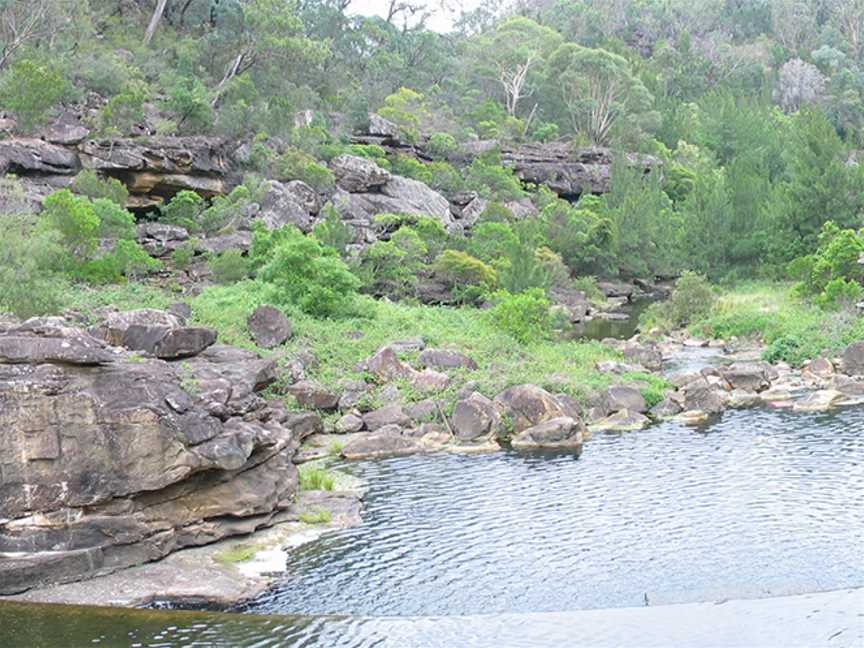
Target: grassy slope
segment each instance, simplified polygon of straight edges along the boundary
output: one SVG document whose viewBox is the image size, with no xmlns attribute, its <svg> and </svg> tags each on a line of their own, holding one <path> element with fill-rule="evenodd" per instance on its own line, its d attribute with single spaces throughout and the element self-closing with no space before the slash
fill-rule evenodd
<svg viewBox="0 0 864 648">
<path fill-rule="evenodd" d="M 586 396 L 592 389 L 620 381 L 621 377 L 601 373 L 594 368 L 597 361 L 619 357 L 617 352 L 596 342 L 541 340 L 524 345 L 492 326 L 483 310 L 471 308 L 454 308 L 399 304 L 364 299 L 362 310 L 367 316 L 335 320 L 320 320 L 301 313 L 289 313 L 295 333 L 280 353 L 311 349 L 321 363 L 312 377 L 333 386 L 341 379 L 362 376 L 352 368 L 388 342 L 422 336 L 428 346 L 453 348 L 467 353 L 480 365 L 478 370 L 448 371 L 453 383 L 443 396 L 452 406 L 457 391 L 467 380 L 476 381 L 481 392 L 491 397 L 508 386 L 523 383 L 534 383 L 554 393 L 563 392 L 578 398 Z M 254 282 L 243 282 L 230 286 L 210 288 L 191 302 L 195 322 L 217 328 L 221 342 L 256 349 L 245 328 L 246 318 L 262 300 Z M 122 309 L 141 307 L 164 308 L 178 298 L 163 289 L 135 284 L 116 287 L 78 289 L 71 306 L 87 313 L 102 305 L 113 304 Z M 645 394 L 651 403 L 659 399 L 664 384 L 654 376 L 633 373 L 625 378 L 646 381 Z M 410 400 L 424 397 L 402 382 L 399 387 Z M 403 354 L 403 360 L 414 361 L 412 354 Z"/>
</svg>

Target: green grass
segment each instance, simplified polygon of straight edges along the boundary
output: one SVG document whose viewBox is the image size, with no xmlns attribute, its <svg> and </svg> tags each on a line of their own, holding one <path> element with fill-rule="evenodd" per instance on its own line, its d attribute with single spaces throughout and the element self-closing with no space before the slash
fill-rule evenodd
<svg viewBox="0 0 864 648">
<path fill-rule="evenodd" d="M 329 491 L 333 490 L 336 480 L 336 476 L 325 469 L 310 463 L 299 465 L 299 484 L 300 490 L 308 491 L 311 490 L 325 490 Z"/>
<path fill-rule="evenodd" d="M 252 558 L 261 547 L 257 545 L 247 544 L 240 544 L 233 547 L 221 551 L 214 555 L 214 560 L 221 564 L 227 565 L 246 561 Z"/>
<path fill-rule="evenodd" d="M 304 512 L 299 514 L 299 520 L 304 523 L 309 524 L 328 524 L 332 519 L 332 515 L 330 511 L 322 509 L 312 512 Z"/>
<path fill-rule="evenodd" d="M 753 283 L 740 286 L 721 294 L 708 317 L 690 327 L 693 333 L 700 336 L 728 339 L 734 336 L 762 341 L 767 346 L 765 358 L 772 361 L 783 360 L 796 365 L 825 353 L 834 355 L 852 341 L 864 339 L 864 319 L 849 311 L 827 311 L 801 300 L 794 293 L 791 284 L 767 283 Z"/>
</svg>

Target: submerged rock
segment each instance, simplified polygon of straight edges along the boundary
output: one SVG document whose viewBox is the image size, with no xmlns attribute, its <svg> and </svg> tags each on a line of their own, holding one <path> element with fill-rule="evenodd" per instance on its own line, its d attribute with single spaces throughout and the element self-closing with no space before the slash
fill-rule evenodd
<svg viewBox="0 0 864 648">
<path fill-rule="evenodd" d="M 650 424 L 650 420 L 642 414 L 624 409 L 609 416 L 594 422 L 590 424 L 589 429 L 592 431 L 633 431 L 642 429 Z"/>
<path fill-rule="evenodd" d="M 825 411 L 848 399 L 843 393 L 830 389 L 814 392 L 795 402 L 793 406 L 794 411 L 810 412 L 819 411 Z"/>
</svg>

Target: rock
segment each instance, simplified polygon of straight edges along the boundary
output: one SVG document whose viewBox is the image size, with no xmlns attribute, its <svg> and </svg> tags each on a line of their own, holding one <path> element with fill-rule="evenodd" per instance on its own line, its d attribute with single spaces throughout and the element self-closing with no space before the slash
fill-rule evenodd
<svg viewBox="0 0 864 648">
<path fill-rule="evenodd" d="M 116 357 L 105 345 L 102 341 L 79 329 L 68 326 L 62 318 L 49 318 L 32 318 L 19 325 L 14 325 L 8 328 L 0 328 L 0 364 L 40 364 L 49 363 L 85 366 L 108 364 L 115 361 Z"/>
<path fill-rule="evenodd" d="M 793 396 L 792 390 L 785 386 L 781 385 L 776 385 L 759 394 L 760 399 L 764 402 L 770 403 L 775 402 L 784 402 L 788 401 L 791 403 Z"/>
<path fill-rule="evenodd" d="M 425 342 L 422 337 L 417 336 L 412 338 L 390 342 L 387 346 L 394 350 L 397 353 L 409 353 L 422 351 L 425 347 Z"/>
<path fill-rule="evenodd" d="M 611 150 L 601 147 L 575 148 L 563 142 L 552 142 L 544 144 L 536 143 L 524 144 L 517 147 L 501 146 L 501 165 L 512 167 L 516 175 L 525 183 L 545 185 L 560 196 L 572 198 L 585 194 L 597 194 L 609 192 L 611 184 L 611 168 L 615 156 Z M 632 154 L 625 157 L 629 166 L 647 171 L 657 165 L 659 161 L 649 156 Z"/>
<path fill-rule="evenodd" d="M 655 346 L 651 346 L 629 343 L 624 346 L 622 352 L 625 359 L 631 362 L 635 362 L 650 371 L 658 371 L 662 370 L 663 358 L 661 351 Z"/>
<path fill-rule="evenodd" d="M 367 131 L 370 135 L 383 137 L 395 140 L 399 139 L 399 129 L 397 125 L 376 113 L 369 113 L 368 118 L 369 122 Z"/>
<path fill-rule="evenodd" d="M 365 158 L 344 154 L 331 160 L 330 167 L 336 178 L 337 185 L 344 190 L 353 193 L 364 193 L 384 186 L 391 178 L 391 174 L 377 165 L 374 161 Z"/>
<path fill-rule="evenodd" d="M 444 391 L 450 385 L 450 379 L 446 374 L 430 369 L 424 369 L 423 371 L 414 373 L 411 379 L 412 386 L 423 393 L 434 393 Z"/>
<path fill-rule="evenodd" d="M 84 167 L 97 170 L 122 179 L 130 190 L 130 202 L 134 202 L 136 194 L 159 198 L 172 196 L 181 190 L 193 190 L 206 197 L 224 194 L 226 189 L 224 178 L 230 167 L 225 151 L 224 139 L 197 136 L 193 137 L 159 137 L 118 139 L 114 138 L 89 140 L 80 145 L 80 159 Z"/>
<path fill-rule="evenodd" d="M 512 438 L 511 445 L 515 448 L 565 448 L 582 449 L 584 427 L 580 421 L 569 417 L 557 417 L 526 429 Z"/>
<path fill-rule="evenodd" d="M 104 321 L 90 328 L 89 332 L 96 337 L 105 341 L 109 344 L 116 346 L 122 346 L 127 330 L 132 326 L 176 328 L 184 325 L 183 320 L 176 315 L 166 311 L 155 309 L 145 308 L 119 312 L 109 313 Z"/>
<path fill-rule="evenodd" d="M 309 214 L 316 215 L 321 211 L 321 199 L 317 191 L 303 181 L 297 180 L 293 180 L 284 185 L 288 192 L 294 196 L 299 203 Z"/>
<path fill-rule="evenodd" d="M 408 365 L 399 360 L 395 352 L 392 347 L 386 346 L 380 349 L 371 357 L 365 361 L 365 370 L 372 374 L 378 379 L 382 381 L 388 381 L 397 378 L 411 378 L 415 371 Z"/>
<path fill-rule="evenodd" d="M 648 409 L 644 398 L 639 390 L 633 387 L 626 385 L 614 385 L 607 388 L 604 393 L 604 400 L 607 411 L 611 412 L 615 412 L 627 409 L 636 412 L 643 413 Z"/>
<path fill-rule="evenodd" d="M 450 420 L 450 424 L 455 436 L 462 441 L 473 441 L 483 438 L 495 438 L 501 431 L 501 416 L 495 404 L 489 399 L 476 391 L 467 398 L 457 402 Z"/>
<path fill-rule="evenodd" d="M 864 379 L 855 379 L 842 375 L 835 375 L 829 382 L 827 386 L 842 393 L 850 399 L 858 401 L 864 397 Z"/>
<path fill-rule="evenodd" d="M 154 222 L 146 222 L 138 225 L 137 230 L 137 240 L 151 256 L 160 257 L 167 255 L 183 245 L 190 238 L 187 229 L 178 226 Z"/>
<path fill-rule="evenodd" d="M 192 316 L 192 309 L 189 304 L 182 302 L 176 302 L 168 306 L 166 312 L 177 317 L 180 320 L 181 324 L 185 324 Z"/>
<path fill-rule="evenodd" d="M 351 434 L 341 451 L 341 455 L 346 459 L 352 460 L 378 458 L 390 456 L 396 456 L 412 454 L 423 451 L 424 447 L 419 440 L 402 434 L 398 426 L 393 425 L 381 429 L 375 432 Z"/>
<path fill-rule="evenodd" d="M 835 390 L 827 389 L 814 392 L 795 402 L 793 406 L 793 411 L 809 412 L 826 411 L 848 399 L 844 394 Z"/>
<path fill-rule="evenodd" d="M 511 387 L 497 395 L 494 400 L 511 418 L 513 426 L 513 432 L 517 434 L 531 427 L 550 419 L 568 415 L 567 409 L 550 393 L 534 385 L 524 384 Z"/>
<path fill-rule="evenodd" d="M 739 389 L 751 392 L 759 392 L 767 389 L 770 385 L 770 380 L 766 373 L 764 366 L 760 363 L 735 363 L 727 367 L 719 370 L 721 377 L 734 389 Z"/>
<path fill-rule="evenodd" d="M 183 326 L 173 327 L 133 324 L 128 327 L 123 335 L 122 346 L 134 351 L 142 351 L 163 359 L 173 359 L 186 358 L 197 355 L 216 342 L 217 334 L 215 330 L 207 327 L 195 327 Z"/>
<path fill-rule="evenodd" d="M 263 192 L 260 202 L 260 209 L 256 218 L 264 223 L 269 230 L 277 229 L 288 224 L 294 225 L 304 232 L 310 232 L 314 224 L 314 217 L 304 202 L 291 187 L 275 180 L 268 180 L 263 183 L 262 188 Z"/>
<path fill-rule="evenodd" d="M 335 410 L 339 402 L 339 395 L 315 381 L 311 380 L 304 380 L 286 387 L 286 392 L 295 398 L 300 407 L 309 408 L 320 410 Z"/>
<path fill-rule="evenodd" d="M 709 415 L 705 412 L 700 410 L 688 410 L 674 417 L 674 421 L 684 425 L 698 425 L 705 422 L 709 419 Z"/>
<path fill-rule="evenodd" d="M 624 409 L 591 424 L 588 428 L 592 431 L 630 431 L 642 429 L 650 424 L 650 420 L 645 416 L 637 412 L 632 412 L 626 409 Z"/>
<path fill-rule="evenodd" d="M 835 369 L 833 363 L 829 360 L 823 357 L 819 357 L 812 360 L 807 364 L 804 370 L 805 373 L 817 378 L 829 378 L 835 374 Z"/>
<path fill-rule="evenodd" d="M 110 354 L 112 361 L 100 365 L 85 357 L 86 362 L 55 361 L 43 353 L 19 354 L 21 364 L 0 364 L 0 424 L 6 432 L 0 436 L 3 469 L 0 478 L 0 594 L 10 594 L 37 586 L 94 576 L 160 558 L 181 547 L 206 544 L 231 535 L 248 533 L 273 523 L 293 502 L 298 482 L 292 459 L 298 443 L 292 428 L 255 392 L 243 395 L 245 417 L 232 414 L 241 406 L 232 396 L 226 398 L 221 418 L 208 413 L 206 396 L 193 386 L 219 379 L 241 391 L 262 381 L 263 361 L 240 349 L 207 349 L 184 366 L 155 359 L 134 360 L 125 354 Z M 104 350 L 104 343 L 81 330 L 47 318 L 0 332 L 0 349 L 16 338 L 54 339 L 71 354 L 86 340 L 85 348 Z"/>
<path fill-rule="evenodd" d="M 345 221 L 360 229 L 369 231 L 374 236 L 373 220 L 375 215 L 382 213 L 396 213 L 429 216 L 436 219 L 445 227 L 450 227 L 453 223 L 448 201 L 440 194 L 419 181 L 399 176 L 392 176 L 379 192 L 353 193 L 340 189 L 333 194 L 331 202 Z"/>
<path fill-rule="evenodd" d="M 257 307 L 247 320 L 247 328 L 256 344 L 264 349 L 271 349 L 284 343 L 292 335 L 292 327 L 290 322 L 283 312 L 274 306 L 262 305 Z"/>
<path fill-rule="evenodd" d="M 465 354 L 456 351 L 430 348 L 423 351 L 418 358 L 418 363 L 423 367 L 433 367 L 439 369 L 454 369 L 465 368 L 471 370 L 479 369 L 477 363 L 471 358 Z"/>
<path fill-rule="evenodd" d="M 338 407 L 342 411 L 350 410 L 360 405 L 360 403 L 366 399 L 369 389 L 368 385 L 363 380 L 344 380 L 339 382 L 339 387 L 342 393 L 339 399 Z"/>
<path fill-rule="evenodd" d="M 410 427 L 411 423 L 411 419 L 405 412 L 401 405 L 388 405 L 374 410 L 363 415 L 363 421 L 367 429 L 371 431 L 375 431 L 386 426 Z"/>
<path fill-rule="evenodd" d="M 336 423 L 335 428 L 338 433 L 347 433 L 358 432 L 363 429 L 364 424 L 363 419 L 358 416 L 349 413 L 341 417 Z"/>
<path fill-rule="evenodd" d="M 671 418 L 678 414 L 682 411 L 681 405 L 668 397 L 655 405 L 649 410 L 649 413 L 654 419 L 663 420 Z"/>
<path fill-rule="evenodd" d="M 684 394 L 683 409 L 688 411 L 693 410 L 701 411 L 707 414 L 714 414 L 722 412 L 725 407 L 725 399 L 718 391 L 706 383 L 700 383 L 696 382 L 686 386 Z"/>
<path fill-rule="evenodd" d="M 80 168 L 77 155 L 68 149 L 39 139 L 29 138 L 12 138 L 10 139 L 0 139 L 0 175 L 11 173 L 22 176 L 31 175 L 74 175 Z"/>
<path fill-rule="evenodd" d="M 848 376 L 864 376 L 864 341 L 852 343 L 844 350 L 841 363 L 842 369 Z"/>
<path fill-rule="evenodd" d="M 758 393 L 740 389 L 734 389 L 729 394 L 729 399 L 728 403 L 730 407 L 737 408 L 745 408 L 753 406 L 758 403 L 760 399 Z"/>
<path fill-rule="evenodd" d="M 427 399 L 409 405 L 405 407 L 405 411 L 411 420 L 418 423 L 426 423 L 434 421 L 439 417 L 438 408 L 435 401 Z"/>
</svg>

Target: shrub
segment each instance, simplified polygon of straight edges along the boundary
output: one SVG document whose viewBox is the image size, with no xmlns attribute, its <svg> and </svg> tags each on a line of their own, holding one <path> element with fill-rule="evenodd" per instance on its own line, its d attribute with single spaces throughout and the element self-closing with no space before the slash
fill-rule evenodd
<svg viewBox="0 0 864 648">
<path fill-rule="evenodd" d="M 537 256 L 535 251 L 529 246 L 520 243 L 508 247 L 503 258 L 497 266 L 500 286 L 505 290 L 512 293 L 519 293 L 531 289 L 544 289 L 550 286 L 551 280 L 549 271 Z"/>
<path fill-rule="evenodd" d="M 48 111 L 60 101 L 66 92 L 67 86 L 66 81 L 56 69 L 50 65 L 40 64 L 28 59 L 22 59 L 12 64 L 9 70 L 0 82 L 0 104 L 15 113 L 19 130 L 28 131 L 45 122 L 48 115 Z"/>
<path fill-rule="evenodd" d="M 159 220 L 186 228 L 188 230 L 197 230 L 200 216 L 206 207 L 205 200 L 194 191 L 182 190 L 173 196 L 169 202 L 161 206 Z"/>
<path fill-rule="evenodd" d="M 531 131 L 531 139 L 541 142 L 549 142 L 559 138 L 559 128 L 557 124 L 550 122 L 544 122 L 537 122 Z"/>
<path fill-rule="evenodd" d="M 100 220 L 88 198 L 75 195 L 67 189 L 62 189 L 46 197 L 43 203 L 44 209 L 41 216 L 42 226 L 54 231 L 59 235 L 59 241 L 69 256 L 69 260 L 86 259 L 97 249 Z"/>
<path fill-rule="evenodd" d="M 445 159 L 457 150 L 457 143 L 454 137 L 448 133 L 442 132 L 438 132 L 431 135 L 427 144 L 427 150 L 435 159 Z"/>
<path fill-rule="evenodd" d="M 3 218 L 3 243 L 0 247 L 0 312 L 9 312 L 22 319 L 58 311 L 61 305 L 63 282 L 54 270 L 54 264 L 62 251 L 59 242 L 59 234 L 53 231 L 36 229 L 31 216 L 6 214 Z"/>
<path fill-rule="evenodd" d="M 447 249 L 435 260 L 434 270 L 441 278 L 455 286 L 476 286 L 485 291 L 494 289 L 497 284 L 497 275 L 494 268 L 465 252 Z"/>
<path fill-rule="evenodd" d="M 348 246 L 354 239 L 354 233 L 352 227 L 343 222 L 339 213 L 333 205 L 328 204 L 323 208 L 324 218 L 315 225 L 312 232 L 316 239 L 324 245 L 335 249 L 341 256 L 345 255 Z"/>
<path fill-rule="evenodd" d="M 359 274 L 366 288 L 375 294 L 382 295 L 404 296 L 412 294 L 417 281 L 417 276 L 423 265 L 423 260 L 427 253 L 427 247 L 417 232 L 409 226 L 403 226 L 387 241 L 379 240 L 364 250 L 361 256 Z"/>
<path fill-rule="evenodd" d="M 243 216 L 245 208 L 254 200 L 253 193 L 245 183 L 234 188 L 227 196 L 217 196 L 212 199 L 211 205 L 200 214 L 199 219 L 200 229 L 209 234 L 214 233 L 230 225 Z"/>
<path fill-rule="evenodd" d="M 525 343 L 546 337 L 551 326 L 550 303 L 543 290 L 535 288 L 518 294 L 512 294 L 506 291 L 496 292 L 492 297 L 494 305 L 490 311 L 490 321 L 498 328 L 508 333 L 520 342 Z"/>
<path fill-rule="evenodd" d="M 715 291 L 704 277 L 694 272 L 685 271 L 677 281 L 670 297 L 666 302 L 652 304 L 643 314 L 640 320 L 644 327 L 649 328 L 656 326 L 663 328 L 679 328 L 706 318 L 709 314 L 716 299 Z"/>
<path fill-rule="evenodd" d="M 258 278 L 270 287 L 273 300 L 281 306 L 296 305 L 313 316 L 326 317 L 348 314 L 353 306 L 356 293 L 360 283 L 332 248 L 327 248 L 313 238 L 304 236 L 295 226 L 287 225 L 279 229 L 268 232 L 259 227 L 255 233 L 250 254 L 253 267 L 258 269 Z"/>
<path fill-rule="evenodd" d="M 798 258 L 789 264 L 789 272 L 792 277 L 800 280 L 796 287 L 797 293 L 813 298 L 815 302 L 825 307 L 833 307 L 858 298 L 861 293 L 861 285 L 864 281 L 864 266 L 858 262 L 864 253 L 864 235 L 849 229 L 841 229 L 830 221 L 823 226 L 819 236 L 819 246 L 813 254 Z"/>
<path fill-rule="evenodd" d="M 187 242 L 174 250 L 171 255 L 172 262 L 177 269 L 184 270 L 190 266 L 195 254 L 195 246 Z"/>
<path fill-rule="evenodd" d="M 103 178 L 94 170 L 82 170 L 74 179 L 70 186 L 71 190 L 75 193 L 93 199 L 103 198 L 111 201 L 121 207 L 125 206 L 129 193 L 124 183 L 114 178 Z"/>
<path fill-rule="evenodd" d="M 126 278 L 136 278 L 157 270 L 161 267 L 161 263 L 150 256 L 144 248 L 134 241 L 121 239 L 116 242 L 112 250 L 94 259 L 89 260 L 72 269 L 72 275 L 76 278 L 92 283 L 120 283 Z"/>
<path fill-rule="evenodd" d="M 467 188 L 478 192 L 481 196 L 503 201 L 514 200 L 525 195 L 520 181 L 513 173 L 512 169 L 502 167 L 497 161 L 487 160 L 479 157 L 474 159 L 469 168 L 466 183 Z"/>
<path fill-rule="evenodd" d="M 210 95 L 205 85 L 197 79 L 185 77 L 171 78 L 162 83 L 166 86 L 166 98 L 164 102 L 164 107 L 173 114 L 176 122 L 177 129 L 186 132 L 205 132 L 213 122 L 213 110 L 210 103 Z"/>
<path fill-rule="evenodd" d="M 411 89 L 403 87 L 396 92 L 384 98 L 384 105 L 377 111 L 381 116 L 389 120 L 398 126 L 402 139 L 409 143 L 415 143 L 419 140 L 421 128 L 430 115 L 423 95 Z"/>
<path fill-rule="evenodd" d="M 150 90 L 146 83 L 139 81 L 132 81 L 125 85 L 122 91 L 111 98 L 102 108 L 97 117 L 97 126 L 100 132 L 104 134 L 125 135 L 129 134 L 135 125 L 144 120 L 144 104 L 150 94 Z"/>
<path fill-rule="evenodd" d="M 91 201 L 91 206 L 99 221 L 98 236 L 103 239 L 134 239 L 136 234 L 134 215 L 108 198 L 97 198 Z"/>
<path fill-rule="evenodd" d="M 513 246 L 518 245 L 518 240 L 510 225 L 505 222 L 480 222 L 473 228 L 467 248 L 468 252 L 484 262 L 489 263 L 506 255 L 507 251 Z"/>
<path fill-rule="evenodd" d="M 235 249 L 230 249 L 211 257 L 208 261 L 208 266 L 213 278 L 217 283 L 224 284 L 233 283 L 248 278 L 251 270 L 249 259 L 243 256 L 242 251 Z"/>
<path fill-rule="evenodd" d="M 292 180 L 301 180 L 317 190 L 322 191 L 331 187 L 335 184 L 334 176 L 328 168 L 316 162 L 311 156 L 296 148 L 289 148 L 273 161 L 273 172 L 276 178 L 283 181 Z"/>
</svg>

